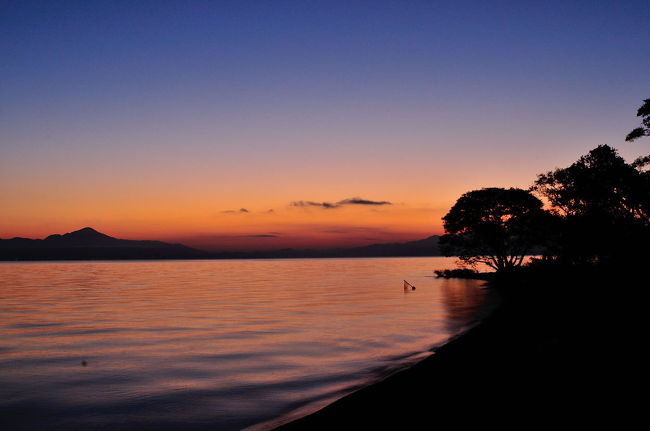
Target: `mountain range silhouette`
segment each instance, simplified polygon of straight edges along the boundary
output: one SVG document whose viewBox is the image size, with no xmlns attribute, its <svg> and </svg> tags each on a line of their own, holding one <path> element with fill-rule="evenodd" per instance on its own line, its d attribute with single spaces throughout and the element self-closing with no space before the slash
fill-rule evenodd
<svg viewBox="0 0 650 431">
<path fill-rule="evenodd" d="M 401 243 L 375 244 L 360 247 L 323 249 L 286 249 L 266 251 L 226 252 L 208 252 L 183 245 L 151 240 L 134 240 L 118 239 L 102 233 L 90 227 L 86 227 L 75 231 L 63 234 L 54 234 L 42 239 L 33 239 L 17 237 L 10 239 L 0 239 L 0 260 L 120 260 L 143 259 L 197 259 L 272 258 L 366 257 L 433 256 L 440 255 L 438 248 L 438 236 L 432 236 L 421 240 Z"/>
<path fill-rule="evenodd" d="M 86 227 L 82 229 L 61 235 L 55 234 L 42 239 L 15 238 L 6 240 L 0 240 L 0 260 L 79 260 L 102 259 L 175 259 L 200 258 L 208 257 L 205 252 L 180 244 L 173 244 L 160 241 L 142 240 L 129 240 L 114 238 L 99 232 L 92 228 Z"/>
</svg>

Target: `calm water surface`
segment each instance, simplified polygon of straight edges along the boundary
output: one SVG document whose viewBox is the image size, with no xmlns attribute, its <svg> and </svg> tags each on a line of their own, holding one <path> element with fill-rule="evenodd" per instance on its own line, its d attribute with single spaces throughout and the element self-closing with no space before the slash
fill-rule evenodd
<svg viewBox="0 0 650 431">
<path fill-rule="evenodd" d="M 452 258 L 389 258 L 381 259 L 310 259 L 294 260 L 0 263 L 0 422 L 4 429 L 63 430 L 116 429 L 123 430 L 177 430 L 267 428 L 280 420 L 304 414 L 386 374 L 430 355 L 429 349 L 463 330 L 489 311 L 494 301 L 478 282 L 469 280 L 442 280 L 431 277 L 433 269 L 454 267 Z M 418 290 L 404 292 L 402 285 L 403 278 L 416 285 Z"/>
</svg>

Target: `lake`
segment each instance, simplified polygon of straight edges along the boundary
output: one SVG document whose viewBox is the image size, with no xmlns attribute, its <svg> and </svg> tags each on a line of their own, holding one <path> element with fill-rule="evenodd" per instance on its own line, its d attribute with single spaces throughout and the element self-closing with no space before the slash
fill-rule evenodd
<svg viewBox="0 0 650 431">
<path fill-rule="evenodd" d="M 4 429 L 55 430 L 213 430 L 264 429 L 309 412 L 431 354 L 430 349 L 468 328 L 492 309 L 497 299 L 477 281 L 432 278 L 432 269 L 454 268 L 454 258 L 370 258 L 366 259 L 313 259 L 0 263 L 0 418 Z M 404 291 L 404 278 L 418 289 Z"/>
</svg>

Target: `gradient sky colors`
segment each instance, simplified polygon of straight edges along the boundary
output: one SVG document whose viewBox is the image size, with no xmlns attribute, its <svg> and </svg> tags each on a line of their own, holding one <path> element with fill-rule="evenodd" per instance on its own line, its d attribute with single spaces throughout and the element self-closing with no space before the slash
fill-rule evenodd
<svg viewBox="0 0 650 431">
<path fill-rule="evenodd" d="M 650 4 L 646 1 L 499 2 L 413 1 L 236 1 L 147 1 L 49 2 L 7 1 L 0 3 L 0 208 L 0 237 L 40 237 L 88 226 L 122 238 L 174 240 L 213 249 L 231 249 L 353 245 L 423 238 L 442 231 L 440 219 L 460 194 L 471 189 L 490 186 L 529 186 L 537 173 L 569 164 L 598 144 L 611 144 L 629 159 L 648 152 L 648 142 L 624 143 L 624 135 L 637 125 L 636 109 L 650 94 Z M 346 202 L 333 208 L 294 202 Z"/>
</svg>

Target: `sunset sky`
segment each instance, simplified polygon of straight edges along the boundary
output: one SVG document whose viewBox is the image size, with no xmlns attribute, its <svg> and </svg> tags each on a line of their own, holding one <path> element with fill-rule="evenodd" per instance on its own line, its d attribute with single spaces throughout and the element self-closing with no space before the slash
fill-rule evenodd
<svg viewBox="0 0 650 431">
<path fill-rule="evenodd" d="M 488 186 L 529 187 L 538 173 L 569 164 L 599 144 L 613 145 L 628 160 L 650 152 L 648 141 L 624 142 L 625 135 L 639 123 L 635 111 L 650 94 L 650 5 L 647 1 L 235 1 L 1 1 L 0 9 L 0 238 L 19 236 L 37 238 L 90 226 L 116 238 L 169 240 L 214 250 L 341 246 L 420 239 L 442 232 L 441 218 L 462 192 Z"/>
</svg>

